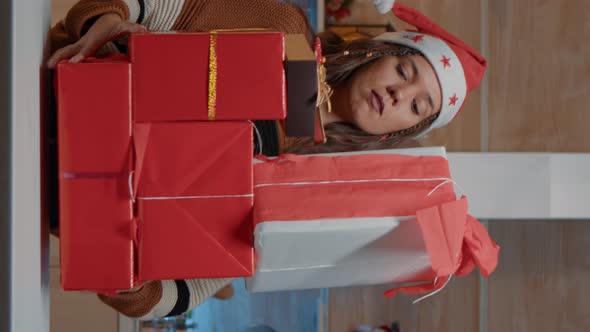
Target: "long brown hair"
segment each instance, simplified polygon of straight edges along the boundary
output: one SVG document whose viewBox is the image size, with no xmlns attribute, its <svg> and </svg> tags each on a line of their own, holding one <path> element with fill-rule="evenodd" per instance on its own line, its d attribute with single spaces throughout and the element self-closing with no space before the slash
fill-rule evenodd
<svg viewBox="0 0 590 332">
<path fill-rule="evenodd" d="M 399 56 L 422 55 L 419 51 L 405 46 L 372 39 L 359 39 L 351 41 L 346 41 L 339 36 L 331 32 L 326 32 L 319 35 L 322 43 L 322 52 L 326 58 L 327 83 L 334 88 L 342 84 L 354 74 L 356 70 L 384 56 L 390 55 Z M 385 135 L 376 136 L 365 132 L 353 125 L 347 123 L 339 122 L 329 124 L 325 127 L 325 131 L 327 140 L 325 144 L 314 144 L 310 138 L 298 138 L 285 152 L 302 154 L 353 151 L 386 149 L 395 147 L 412 138 L 430 126 L 437 119 L 439 112 L 423 120 L 415 126 Z"/>
</svg>

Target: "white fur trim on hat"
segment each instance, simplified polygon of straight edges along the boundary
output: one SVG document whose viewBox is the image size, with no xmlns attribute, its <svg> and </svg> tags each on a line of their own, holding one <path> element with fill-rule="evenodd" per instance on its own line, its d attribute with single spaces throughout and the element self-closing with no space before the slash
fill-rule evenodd
<svg viewBox="0 0 590 332">
<path fill-rule="evenodd" d="M 379 13 L 384 14 L 385 14 L 391 11 L 394 5 L 395 1 L 396 0 L 373 0 L 374 5 Z"/>
<path fill-rule="evenodd" d="M 467 91 L 467 84 L 463 68 L 459 59 L 453 50 L 443 40 L 422 33 L 405 31 L 403 32 L 390 32 L 379 35 L 375 39 L 403 45 L 420 51 L 430 63 L 434 69 L 440 84 L 442 95 L 442 106 L 438 117 L 426 131 L 422 132 L 420 136 L 433 129 L 442 127 L 449 123 L 459 111 L 466 97 Z"/>
</svg>

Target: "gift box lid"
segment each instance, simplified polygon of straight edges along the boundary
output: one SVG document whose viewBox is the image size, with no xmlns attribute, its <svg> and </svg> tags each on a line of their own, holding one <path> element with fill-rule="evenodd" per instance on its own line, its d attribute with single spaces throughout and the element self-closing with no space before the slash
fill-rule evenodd
<svg viewBox="0 0 590 332">
<path fill-rule="evenodd" d="M 284 119 L 286 115 L 286 107 L 284 61 L 284 33 L 272 31 L 218 31 L 209 33 L 140 33 L 131 35 L 129 44 L 131 60 L 133 64 L 134 118 L 136 122 L 186 121 L 193 120 L 275 120 Z"/>
</svg>

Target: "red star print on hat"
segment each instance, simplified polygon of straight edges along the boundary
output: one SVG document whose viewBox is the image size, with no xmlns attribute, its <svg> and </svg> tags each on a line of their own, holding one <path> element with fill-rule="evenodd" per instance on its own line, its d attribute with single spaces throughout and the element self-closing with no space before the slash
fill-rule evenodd
<svg viewBox="0 0 590 332">
<path fill-rule="evenodd" d="M 451 66 L 450 62 L 450 58 L 449 58 L 444 55 L 443 54 L 443 58 L 440 60 L 443 64 L 443 68 L 446 68 Z"/>
<path fill-rule="evenodd" d="M 419 43 L 419 42 L 423 41 L 424 37 L 423 35 L 418 35 L 414 36 L 413 38 L 411 38 L 415 43 Z"/>
<path fill-rule="evenodd" d="M 487 65 L 486 59 L 471 47 L 448 32 L 433 22 L 419 11 L 396 2 L 393 8 L 393 13 L 400 19 L 416 27 L 416 31 L 389 32 L 376 37 L 376 39 L 399 44 L 416 49 L 421 52 L 434 68 L 441 87 L 443 100 L 439 117 L 420 136 L 432 129 L 442 127 L 451 122 L 459 113 L 468 93 L 477 87 L 483 78 Z"/>
</svg>

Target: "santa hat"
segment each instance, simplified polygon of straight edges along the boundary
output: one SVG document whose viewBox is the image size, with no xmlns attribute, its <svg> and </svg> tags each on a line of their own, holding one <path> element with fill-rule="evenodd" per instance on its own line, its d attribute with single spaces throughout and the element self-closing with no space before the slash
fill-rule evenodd
<svg viewBox="0 0 590 332">
<path fill-rule="evenodd" d="M 459 113 L 468 93 L 478 86 L 485 72 L 487 63 L 485 58 L 472 48 L 433 22 L 417 10 L 398 3 L 394 3 L 393 12 L 399 19 L 416 27 L 417 31 L 390 32 L 379 35 L 375 39 L 403 45 L 420 51 L 430 63 L 435 71 L 441 87 L 442 97 L 442 107 L 438 117 L 421 135 L 435 128 L 440 128 L 451 122 Z"/>
</svg>

